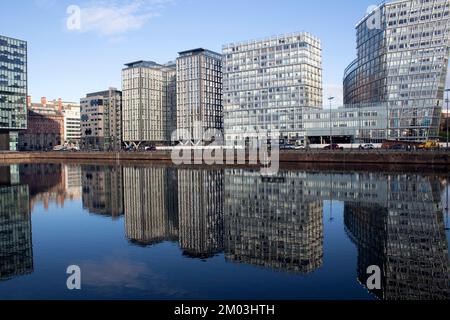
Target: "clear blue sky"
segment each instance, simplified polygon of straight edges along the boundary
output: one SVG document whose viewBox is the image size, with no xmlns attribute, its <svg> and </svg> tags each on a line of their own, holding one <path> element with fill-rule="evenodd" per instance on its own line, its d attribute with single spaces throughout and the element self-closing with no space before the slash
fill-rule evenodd
<svg viewBox="0 0 450 320">
<path fill-rule="evenodd" d="M 121 88 L 121 70 L 124 63 L 144 59 L 163 63 L 175 59 L 178 51 L 202 47 L 220 52 L 223 44 L 297 31 L 307 31 L 319 37 L 322 41 L 325 97 L 331 94 L 338 97 L 336 104 L 340 104 L 343 70 L 356 56 L 354 26 L 374 0 L 310 0 L 125 0 L 121 1 L 87 0 L 1 0 L 0 5 L 0 34 L 29 41 L 29 93 L 36 102 L 42 95 L 50 99 L 61 97 L 65 101 L 78 101 L 85 93 L 103 90 L 111 86 Z M 69 15 L 66 11 L 70 5 L 77 5 L 82 9 L 81 30 L 69 31 L 66 24 Z"/>
</svg>

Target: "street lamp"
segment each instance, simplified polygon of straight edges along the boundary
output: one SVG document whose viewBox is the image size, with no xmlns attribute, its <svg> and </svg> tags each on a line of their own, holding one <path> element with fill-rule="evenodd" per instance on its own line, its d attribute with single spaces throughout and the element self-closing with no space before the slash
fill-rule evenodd
<svg viewBox="0 0 450 320">
<path fill-rule="evenodd" d="M 329 100 L 330 108 L 330 150 L 333 150 L 333 146 L 332 129 L 332 100 L 336 97 L 329 97 L 328 100 Z"/>
<path fill-rule="evenodd" d="M 447 140 L 446 147 L 448 152 L 449 148 L 449 95 L 450 89 L 446 89 L 445 92 L 447 93 L 446 104 L 447 108 L 446 117 L 446 126 Z"/>
</svg>

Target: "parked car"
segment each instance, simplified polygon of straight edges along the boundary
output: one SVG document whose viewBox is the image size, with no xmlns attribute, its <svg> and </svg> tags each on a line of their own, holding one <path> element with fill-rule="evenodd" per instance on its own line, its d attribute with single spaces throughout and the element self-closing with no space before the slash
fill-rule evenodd
<svg viewBox="0 0 450 320">
<path fill-rule="evenodd" d="M 280 150 L 295 150 L 295 145 L 289 144 L 282 144 L 284 145 L 280 145 Z"/>
<path fill-rule="evenodd" d="M 375 148 L 376 147 L 372 144 L 363 144 L 365 145 L 360 145 L 359 149 L 360 148 L 362 150 L 374 150 Z"/>
<path fill-rule="evenodd" d="M 51 150 L 54 151 L 59 151 L 57 152 L 62 151 L 67 151 L 67 148 L 63 147 L 65 146 L 58 145 L 60 146 L 56 146 Z"/>
<path fill-rule="evenodd" d="M 344 150 L 344 148 L 339 146 L 338 144 L 332 144 L 330 145 L 326 146 L 325 145 L 324 150 Z"/>
<path fill-rule="evenodd" d="M 427 141 L 424 143 L 420 144 L 417 148 L 420 150 L 428 150 L 439 149 L 440 147 L 439 143 L 436 141 Z"/>
<path fill-rule="evenodd" d="M 305 150 L 306 148 L 307 147 L 303 144 L 301 144 L 296 146 L 295 145 L 295 150 Z"/>
<path fill-rule="evenodd" d="M 155 148 L 157 147 L 153 145 L 151 146 L 145 147 L 145 151 L 152 152 L 158 150 Z"/>
<path fill-rule="evenodd" d="M 405 146 L 400 144 L 395 144 L 397 145 L 393 145 L 388 149 L 393 150 L 405 150 Z"/>
</svg>

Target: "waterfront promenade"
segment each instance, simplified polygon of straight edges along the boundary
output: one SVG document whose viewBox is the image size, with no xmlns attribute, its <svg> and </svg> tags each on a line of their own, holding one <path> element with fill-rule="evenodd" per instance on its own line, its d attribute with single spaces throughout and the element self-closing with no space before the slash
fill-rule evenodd
<svg viewBox="0 0 450 320">
<path fill-rule="evenodd" d="M 310 150 L 306 151 L 280 151 L 279 162 L 285 164 L 308 163 L 312 164 L 316 163 L 345 164 L 379 164 L 400 165 L 400 164 L 444 166 L 450 165 L 450 152 L 446 151 L 409 151 L 375 150 L 366 151 L 354 150 L 335 151 L 321 150 Z M 104 162 L 119 161 L 144 162 L 172 162 L 171 152 L 167 151 L 157 151 L 155 152 L 0 152 L 0 163 L 44 161 L 87 161 Z M 198 159 L 193 156 L 192 161 L 198 163 Z M 229 165 L 237 164 L 237 161 L 233 164 L 226 163 Z"/>
</svg>

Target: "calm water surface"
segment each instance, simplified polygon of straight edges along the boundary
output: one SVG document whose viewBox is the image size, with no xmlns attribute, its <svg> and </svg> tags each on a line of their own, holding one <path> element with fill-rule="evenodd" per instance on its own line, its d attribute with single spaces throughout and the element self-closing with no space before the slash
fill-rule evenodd
<svg viewBox="0 0 450 320">
<path fill-rule="evenodd" d="M 184 169 L 165 166 L 118 166 L 34 164 L 0 167 L 0 299 L 449 299 L 449 257 L 446 206 L 446 177 L 437 174 L 366 172 L 355 173 L 332 171 L 282 171 L 274 178 L 262 178 L 258 171 L 239 169 Z M 66 286 L 68 265 L 79 265 L 82 271 L 82 291 L 69 291 Z M 378 265 L 383 273 L 381 290 L 367 290 L 367 269 L 370 265 Z"/>
</svg>

